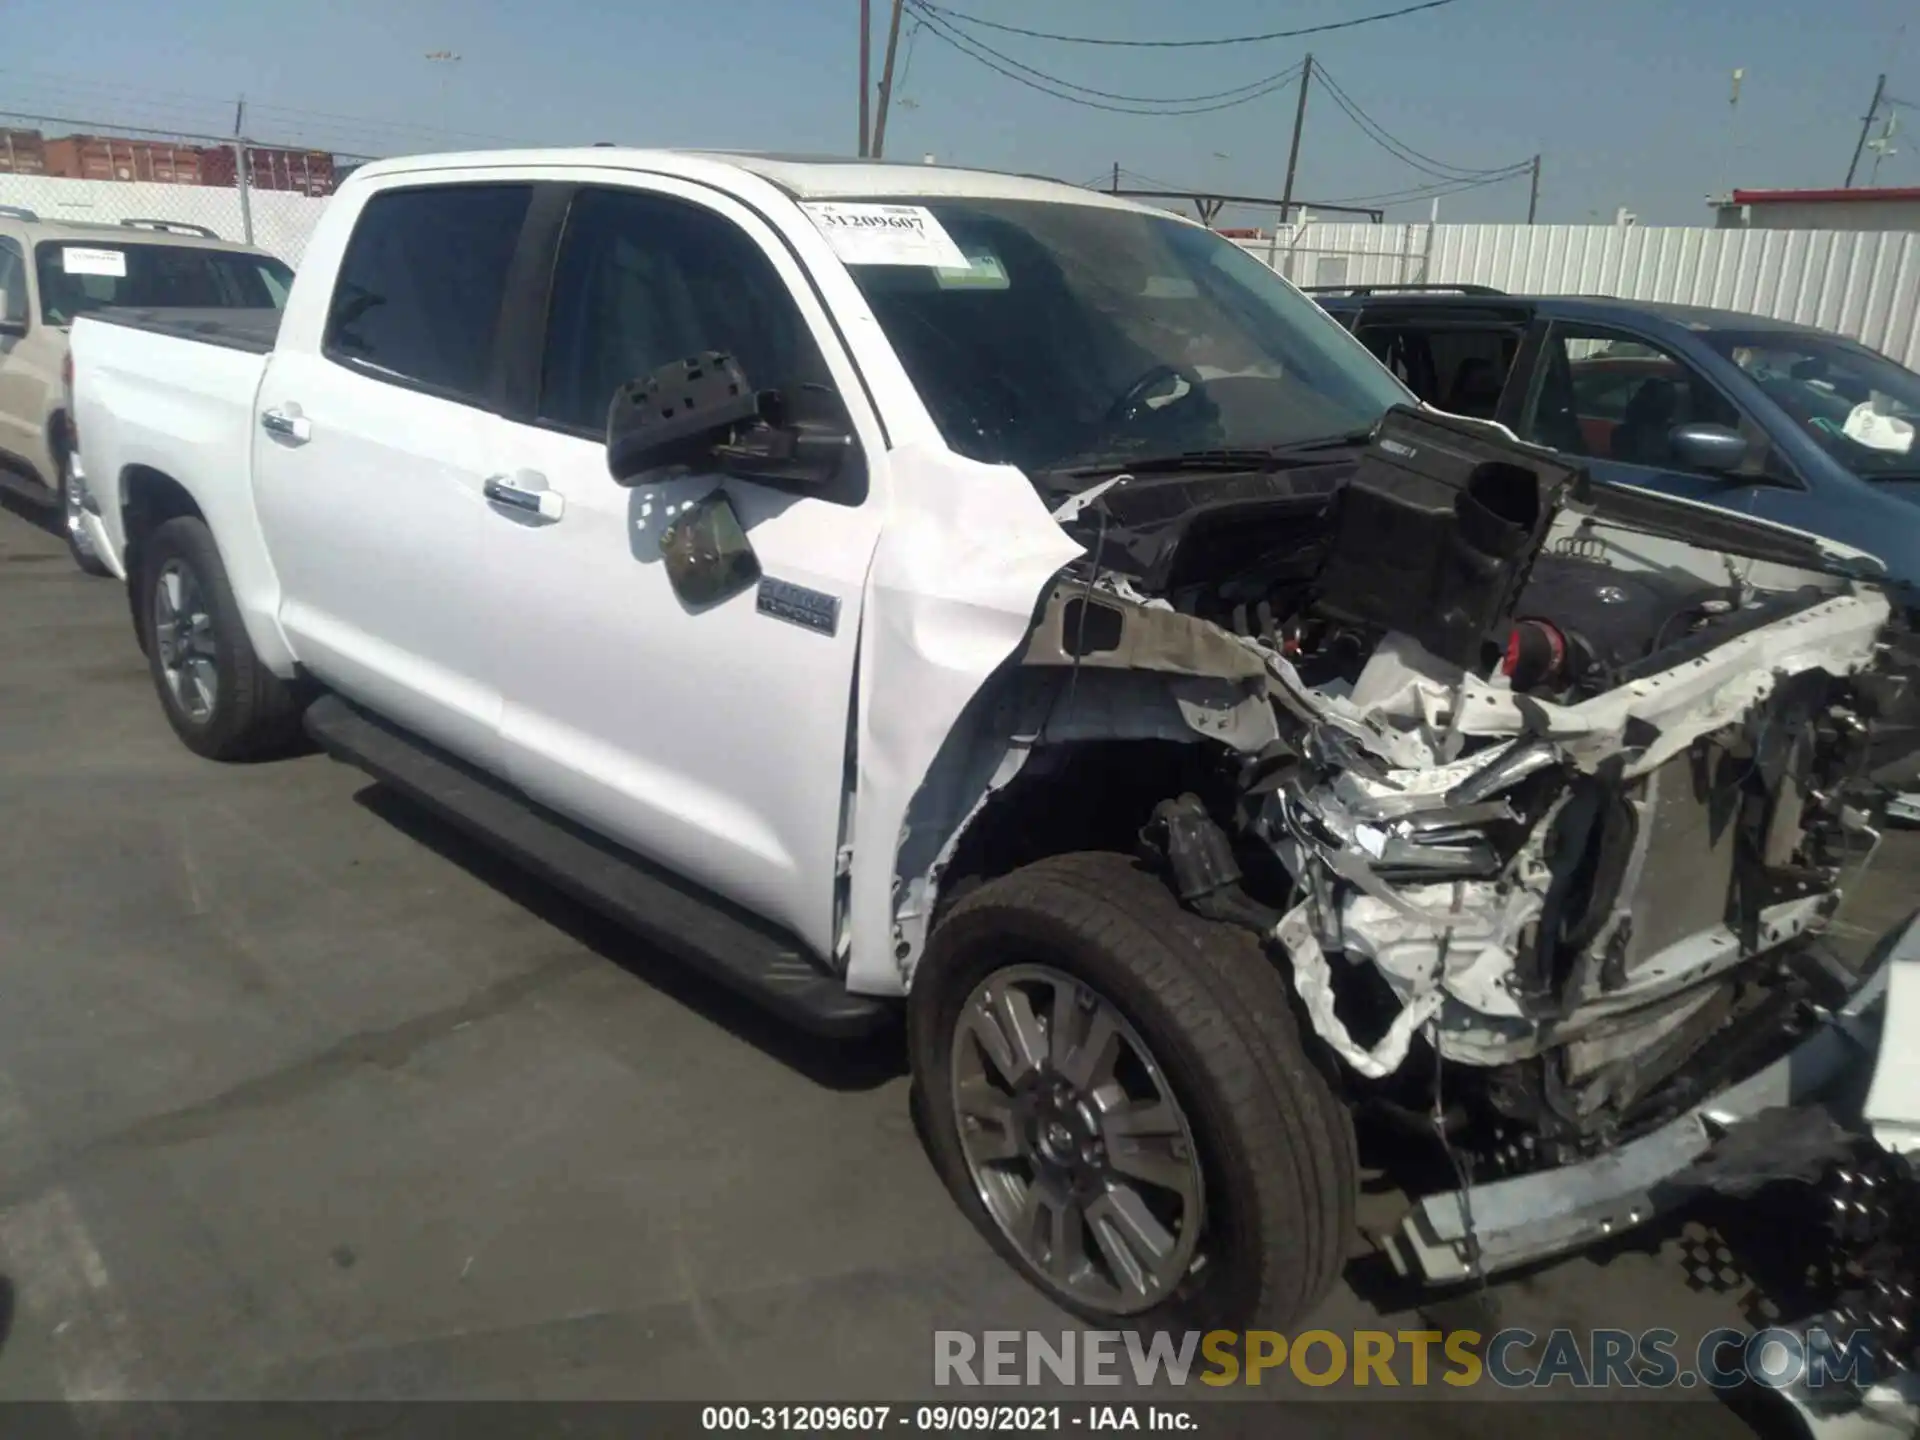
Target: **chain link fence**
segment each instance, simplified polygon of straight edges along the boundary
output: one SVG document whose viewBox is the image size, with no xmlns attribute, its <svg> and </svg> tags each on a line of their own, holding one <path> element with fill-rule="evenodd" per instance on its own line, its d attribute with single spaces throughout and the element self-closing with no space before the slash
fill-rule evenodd
<svg viewBox="0 0 1920 1440">
<path fill-rule="evenodd" d="M 92 133 L 44 138 L 37 131 L 11 129 L 0 147 L 0 206 L 13 207 L 52 222 L 171 227 L 257 247 L 296 266 L 339 176 L 364 158 L 201 137 L 134 137 Z"/>
</svg>

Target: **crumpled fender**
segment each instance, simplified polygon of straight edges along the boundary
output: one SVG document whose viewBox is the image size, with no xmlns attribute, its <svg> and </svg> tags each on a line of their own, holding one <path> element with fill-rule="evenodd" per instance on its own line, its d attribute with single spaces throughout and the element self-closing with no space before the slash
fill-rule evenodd
<svg viewBox="0 0 1920 1440">
<path fill-rule="evenodd" d="M 850 889 L 851 939 L 846 984 L 854 993 L 898 995 L 905 989 L 894 925 L 896 861 L 910 804 L 961 713 L 990 677 L 1022 647 L 1055 574 L 1084 550 L 1051 516 L 1028 478 L 1014 467 L 986 465 L 931 447 L 906 446 L 891 455 L 893 510 L 877 546 L 865 588 L 856 720 L 857 774 Z"/>
</svg>

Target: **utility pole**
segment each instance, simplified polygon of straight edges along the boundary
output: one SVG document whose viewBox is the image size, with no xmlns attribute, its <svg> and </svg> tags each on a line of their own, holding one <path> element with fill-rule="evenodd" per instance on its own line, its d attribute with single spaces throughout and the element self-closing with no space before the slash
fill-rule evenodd
<svg viewBox="0 0 1920 1440">
<path fill-rule="evenodd" d="M 1539 191 L 1542 155 L 1536 154 L 1531 163 L 1531 182 L 1527 218 L 1527 222 L 1530 226 L 1535 223 Z"/>
<path fill-rule="evenodd" d="M 1877 79 L 1869 109 L 1863 120 L 1861 132 L 1847 172 L 1844 187 L 1850 189 L 1853 185 L 1858 164 L 1868 139 L 1872 123 L 1876 116 L 1884 93 L 1886 74 L 1881 74 Z"/>
<path fill-rule="evenodd" d="M 1304 59 L 1298 95 L 1294 125 L 1282 199 L 1281 224 L 1288 224 L 1302 138 L 1302 133 L 1313 66 L 1313 57 L 1309 52 Z"/>
<path fill-rule="evenodd" d="M 869 155 L 869 126 L 871 39 L 871 0 L 859 0 L 859 20 L 860 28 L 858 58 L 859 99 L 858 104 L 858 154 L 861 159 Z"/>
<path fill-rule="evenodd" d="M 872 136 L 871 158 L 878 159 L 883 157 L 886 128 L 889 110 L 903 4 L 903 0 L 893 0 L 888 37 L 884 57 L 879 92 L 878 111 Z"/>
<path fill-rule="evenodd" d="M 1112 168 L 1111 193 L 1116 195 L 1119 193 L 1121 168 L 1119 162 L 1115 161 Z"/>
</svg>

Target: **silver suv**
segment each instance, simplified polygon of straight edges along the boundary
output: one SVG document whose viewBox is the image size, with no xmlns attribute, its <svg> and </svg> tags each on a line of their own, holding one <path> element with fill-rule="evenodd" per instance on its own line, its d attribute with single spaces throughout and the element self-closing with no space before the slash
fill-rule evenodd
<svg viewBox="0 0 1920 1440">
<path fill-rule="evenodd" d="M 83 495 L 67 461 L 73 449 L 65 402 L 68 329 L 76 316 L 105 307 L 281 308 L 291 285 L 292 271 L 284 262 L 259 250 L 220 239 L 213 231 L 180 222 L 130 219 L 113 224 L 46 221 L 24 208 L 0 205 L 0 467 L 25 478 L 27 493 L 64 507 L 68 541 L 77 563 L 91 574 L 106 574 L 78 520 Z"/>
</svg>

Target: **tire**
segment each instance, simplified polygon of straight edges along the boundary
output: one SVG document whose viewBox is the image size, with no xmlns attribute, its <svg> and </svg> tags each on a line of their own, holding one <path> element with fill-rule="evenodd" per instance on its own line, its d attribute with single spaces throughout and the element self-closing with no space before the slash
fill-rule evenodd
<svg viewBox="0 0 1920 1440">
<path fill-rule="evenodd" d="M 62 527 L 70 554 L 76 566 L 85 574 L 96 577 L 110 576 L 112 572 L 94 551 L 92 542 L 82 527 L 81 516 L 85 513 L 79 497 L 78 486 L 64 455 L 59 458 L 57 482 L 59 489 L 58 501 L 62 514 Z"/>
<path fill-rule="evenodd" d="M 1288 1328 L 1314 1309 L 1336 1282 L 1353 1232 L 1358 1169 L 1350 1117 L 1302 1046 L 1285 980 L 1255 935 L 1201 919 L 1181 908 L 1160 880 L 1123 855 L 1084 853 L 1049 858 L 989 882 L 957 902 L 935 928 L 907 1003 L 911 1057 L 930 1153 L 955 1200 L 996 1250 L 1065 1309 L 1096 1323 L 1170 1329 Z M 1121 1283 L 1124 1262 L 1090 1263 L 1063 1281 L 1065 1246 L 1017 1244 L 1010 1231 L 1029 1233 L 1028 1216 L 1045 1213 L 1039 1228 L 1055 1238 L 1057 1209 L 1009 1200 L 1008 1172 L 1040 1174 L 1043 1160 L 1052 1183 L 1097 1196 L 1117 1178 L 1154 1202 L 1167 1232 L 1187 1247 L 1189 1210 L 1200 1218 L 1190 1253 L 1161 1247 L 1169 1262 L 1154 1283 Z M 1182 1146 L 1190 1144 L 1199 1179 L 1192 1191 L 1132 1183 L 1119 1156 L 1126 1132 L 1108 1133 L 1115 1115 L 1143 1112 L 1098 1107 L 1098 1124 L 1087 1119 L 1086 1097 L 1064 1110 L 1046 1087 L 1059 1084 L 1060 1056 L 1052 1041 L 1062 1022 L 1085 1028 L 1103 1003 L 1118 1014 L 1127 1043 L 1144 1043 L 1153 1063 L 1130 1066 L 1133 1094 L 1168 1094 L 1182 1123 L 1174 1128 L 1161 1106 L 1149 1136 L 1155 1174 L 1175 1175 Z M 1007 990 L 1025 988 L 1033 1014 L 1047 984 L 1034 974 L 1066 976 L 1080 1009 L 1053 1011 L 1040 1064 L 1022 1092 L 992 1073 L 992 1048 L 974 1040 L 981 1016 L 1009 1003 Z M 1071 1138 L 1076 1126 L 1047 1117 L 1074 1114 L 1107 1168 L 1073 1157 L 1068 1180 L 1046 1136 Z M 980 1166 L 977 1152 L 1005 1150 L 1016 1127 L 1024 1156 Z M 1002 1088 L 1015 1091 L 1008 1124 L 995 1112 Z M 966 1140 L 958 1102 L 965 1094 L 969 1111 Z"/>
<path fill-rule="evenodd" d="M 298 709 L 292 687 L 262 665 L 246 632 L 215 543 L 203 520 L 182 516 L 162 524 L 142 548 L 136 584 L 139 616 L 153 681 L 169 723 L 186 747 L 205 758 L 226 761 L 256 758 L 288 748 L 298 735 Z"/>
</svg>

